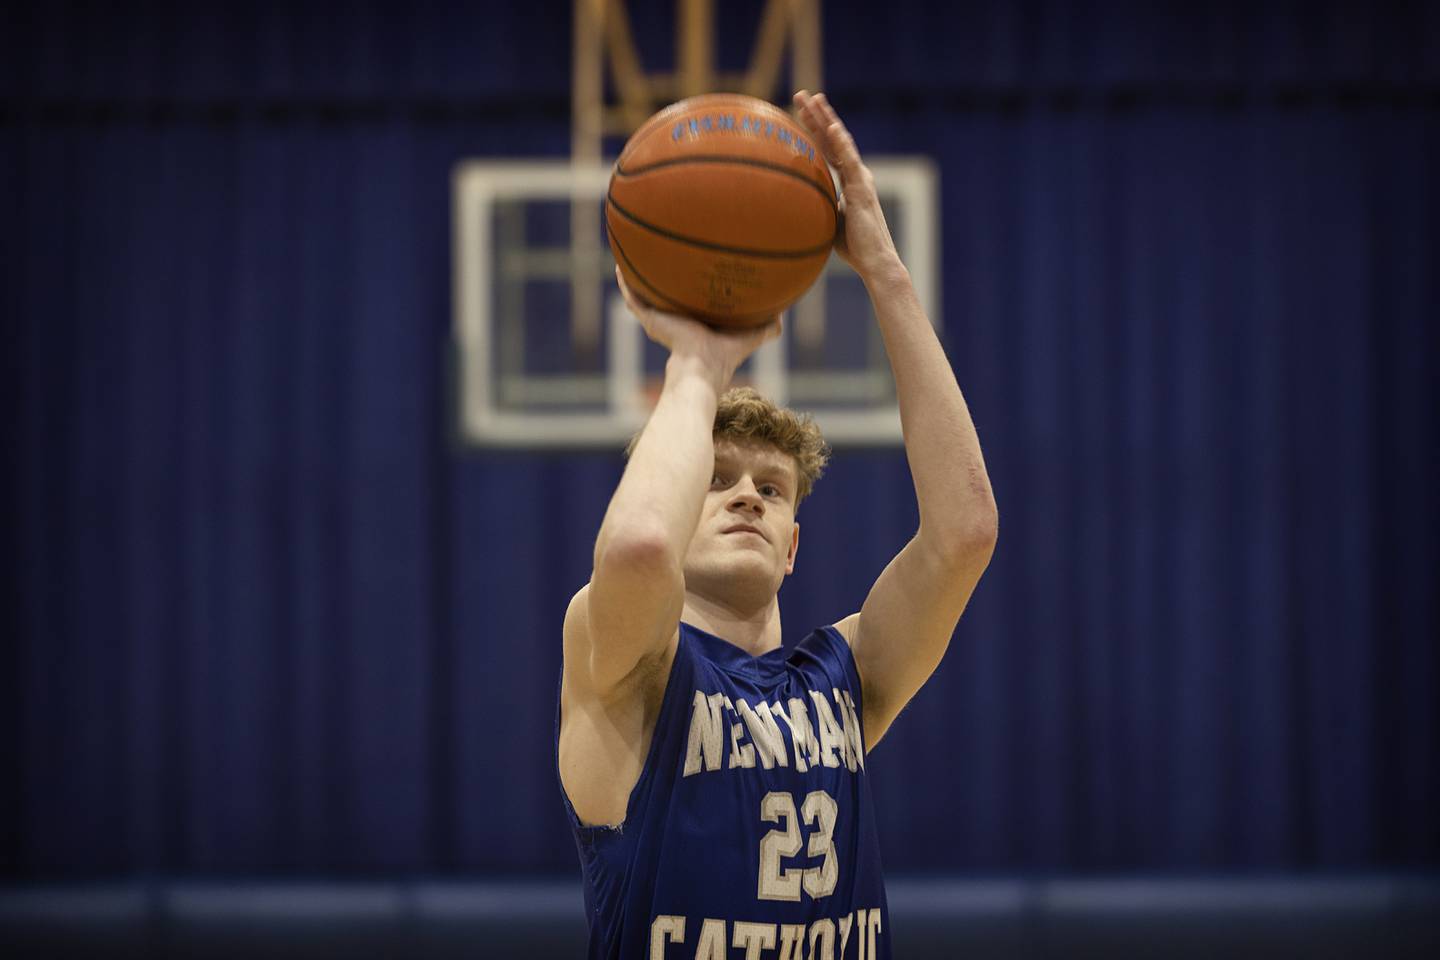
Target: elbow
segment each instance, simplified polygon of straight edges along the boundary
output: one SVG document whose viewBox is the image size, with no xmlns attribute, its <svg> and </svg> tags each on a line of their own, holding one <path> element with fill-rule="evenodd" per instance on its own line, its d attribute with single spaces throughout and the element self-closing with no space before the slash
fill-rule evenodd
<svg viewBox="0 0 1440 960">
<path fill-rule="evenodd" d="M 958 557 L 970 563 L 978 562 L 987 567 L 995 548 L 998 537 L 998 515 L 993 509 L 983 515 L 975 518 L 961 532 L 956 538 L 953 547 Z"/>
<path fill-rule="evenodd" d="M 982 569 L 987 566 L 996 546 L 998 535 L 998 512 L 994 499 L 988 494 L 948 526 L 936 538 L 939 552 L 950 565 L 971 569 L 978 565 Z"/>
<path fill-rule="evenodd" d="M 982 505 L 976 512 L 976 516 L 972 524 L 971 537 L 978 543 L 983 545 L 987 554 L 992 552 L 998 537 L 998 509 L 992 493 L 987 490 L 987 494 Z"/>
<path fill-rule="evenodd" d="M 653 576 L 677 571 L 680 565 L 673 546 L 664 530 L 657 527 L 653 529 L 633 528 L 597 539 L 593 560 L 595 571 L 627 575 Z"/>
</svg>

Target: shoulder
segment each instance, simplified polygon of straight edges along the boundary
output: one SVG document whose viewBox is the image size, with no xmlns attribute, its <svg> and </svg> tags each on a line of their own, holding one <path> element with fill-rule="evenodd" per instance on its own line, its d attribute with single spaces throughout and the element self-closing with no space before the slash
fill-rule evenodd
<svg viewBox="0 0 1440 960">
<path fill-rule="evenodd" d="M 856 612 L 832 624 L 832 628 L 848 645 L 853 647 L 859 631 L 860 614 Z"/>
</svg>

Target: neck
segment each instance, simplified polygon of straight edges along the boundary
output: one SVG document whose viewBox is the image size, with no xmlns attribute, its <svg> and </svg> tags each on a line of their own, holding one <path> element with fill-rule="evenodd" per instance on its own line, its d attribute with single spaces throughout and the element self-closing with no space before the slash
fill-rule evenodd
<svg viewBox="0 0 1440 960">
<path fill-rule="evenodd" d="M 737 607 L 687 590 L 682 619 L 696 627 L 726 640 L 754 656 L 758 656 L 780 647 L 782 635 L 778 599 L 772 595 L 767 603 L 753 609 Z"/>
</svg>

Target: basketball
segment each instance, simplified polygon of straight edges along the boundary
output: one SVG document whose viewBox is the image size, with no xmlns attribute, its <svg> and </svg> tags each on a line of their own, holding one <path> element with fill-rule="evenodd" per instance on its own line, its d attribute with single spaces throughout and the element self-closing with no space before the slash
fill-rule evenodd
<svg viewBox="0 0 1440 960">
<path fill-rule="evenodd" d="M 750 327 L 765 323 L 800 298 L 818 277 L 830 254 L 838 223 L 836 192 L 824 156 L 797 121 L 771 103 L 737 94 L 710 94 L 677 102 L 651 117 L 629 139 L 613 168 L 605 204 L 605 220 L 611 249 L 630 290 L 659 309 L 691 316 L 720 327 Z"/>
</svg>

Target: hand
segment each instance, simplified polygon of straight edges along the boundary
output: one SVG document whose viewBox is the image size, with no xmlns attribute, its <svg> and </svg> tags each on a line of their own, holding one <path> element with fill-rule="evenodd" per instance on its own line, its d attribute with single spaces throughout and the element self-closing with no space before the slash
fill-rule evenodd
<svg viewBox="0 0 1440 960">
<path fill-rule="evenodd" d="M 696 319 L 662 311 L 642 302 L 627 285 L 617 265 L 616 272 L 617 282 L 629 308 L 639 320 L 649 338 L 668 349 L 672 356 L 699 360 L 719 392 L 723 391 L 740 365 L 761 345 L 779 336 L 782 331 L 782 321 L 778 316 L 761 327 L 729 330 L 717 329 Z"/>
<path fill-rule="evenodd" d="M 836 238 L 836 252 L 867 282 L 879 272 L 899 264 L 900 260 L 875 190 L 873 174 L 864 164 L 853 139 L 823 93 L 812 94 L 800 89 L 793 97 L 799 119 L 839 176 L 841 191 L 839 206 L 842 227 Z"/>
</svg>

